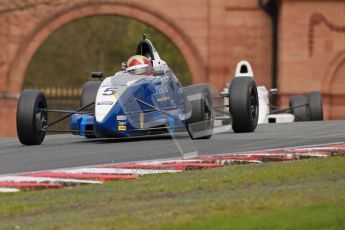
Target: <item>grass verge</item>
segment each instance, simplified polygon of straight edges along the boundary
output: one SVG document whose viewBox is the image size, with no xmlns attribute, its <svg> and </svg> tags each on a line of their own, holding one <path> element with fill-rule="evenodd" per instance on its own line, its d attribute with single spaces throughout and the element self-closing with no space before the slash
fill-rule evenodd
<svg viewBox="0 0 345 230">
<path fill-rule="evenodd" d="M 345 157 L 332 157 L 331 158 L 279 163 L 270 163 L 251 165 L 239 165 L 209 170 L 193 171 L 180 174 L 146 176 L 134 181 L 128 181 L 108 182 L 103 185 L 71 187 L 60 190 L 48 190 L 34 191 L 16 194 L 0 194 L 0 229 L 133 229 L 276 229 L 345 229 Z"/>
</svg>

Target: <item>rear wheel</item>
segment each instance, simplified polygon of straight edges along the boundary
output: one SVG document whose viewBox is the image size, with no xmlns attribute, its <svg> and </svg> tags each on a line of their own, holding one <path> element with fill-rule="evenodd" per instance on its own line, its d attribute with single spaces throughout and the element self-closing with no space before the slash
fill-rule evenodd
<svg viewBox="0 0 345 230">
<path fill-rule="evenodd" d="M 47 103 L 44 95 L 42 91 L 36 90 L 24 90 L 21 95 L 18 102 L 16 118 L 17 128 L 17 134 L 20 142 L 25 145 L 39 145 L 43 142 L 46 132 L 45 130 L 46 128 L 48 117 L 47 107 Z"/>
<path fill-rule="evenodd" d="M 316 91 L 314 92 L 309 92 L 307 95 L 307 99 L 310 117 L 310 120 L 313 121 L 318 121 L 323 120 L 323 112 L 322 97 L 320 92 L 316 92 Z"/>
<path fill-rule="evenodd" d="M 259 112 L 258 99 L 258 94 L 256 84 L 252 77 L 235 77 L 231 82 L 229 89 L 229 111 L 232 117 L 232 128 L 234 132 L 239 133 L 248 132 L 252 132 L 256 129 L 258 121 Z"/>
<path fill-rule="evenodd" d="M 185 94 L 190 103 L 191 107 L 191 116 L 187 120 L 187 130 L 189 134 L 192 139 L 207 139 L 211 138 L 213 130 L 214 124 L 212 108 L 212 101 L 211 94 L 209 88 L 207 84 L 197 84 L 199 85 L 194 85 L 184 88 Z"/>
<path fill-rule="evenodd" d="M 289 102 L 289 107 L 291 108 L 291 112 L 295 117 L 295 121 L 298 122 L 303 121 L 307 121 L 311 118 L 309 118 L 309 113 L 308 109 L 307 104 L 308 103 L 306 97 L 302 95 L 293 95 L 295 96 L 291 96 Z"/>
<path fill-rule="evenodd" d="M 98 90 L 101 84 L 100 82 L 92 81 L 88 81 L 83 85 L 80 100 L 80 107 L 84 107 L 94 102 L 95 102 Z M 89 106 L 83 110 L 81 111 L 89 111 L 94 112 L 95 108 L 95 106 L 94 104 Z"/>
<path fill-rule="evenodd" d="M 94 81 L 88 81 L 83 85 L 82 90 L 80 101 L 80 107 L 84 107 L 94 102 L 95 102 L 98 90 L 101 84 L 100 82 Z M 95 113 L 95 104 L 93 104 L 82 110 L 80 111 L 90 111 L 91 113 Z M 86 133 L 85 136 L 87 138 L 93 138 L 97 137 L 93 134 L 90 134 Z M 86 129 L 91 131 L 94 130 L 93 127 L 86 127 Z"/>
</svg>

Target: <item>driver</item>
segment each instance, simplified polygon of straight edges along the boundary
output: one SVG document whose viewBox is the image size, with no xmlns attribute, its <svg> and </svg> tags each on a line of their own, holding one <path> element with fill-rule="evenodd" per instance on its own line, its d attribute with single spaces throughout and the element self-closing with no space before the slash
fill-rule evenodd
<svg viewBox="0 0 345 230">
<path fill-rule="evenodd" d="M 153 75 L 153 69 L 152 64 L 150 59 L 144 56 L 140 55 L 134 55 L 136 56 L 132 56 L 127 62 L 127 66 L 126 71 L 127 72 L 134 75 Z"/>
</svg>

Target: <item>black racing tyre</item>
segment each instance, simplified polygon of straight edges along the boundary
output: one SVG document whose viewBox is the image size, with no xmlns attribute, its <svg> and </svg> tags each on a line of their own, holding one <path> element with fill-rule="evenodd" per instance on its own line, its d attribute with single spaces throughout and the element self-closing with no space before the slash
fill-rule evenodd
<svg viewBox="0 0 345 230">
<path fill-rule="evenodd" d="M 258 94 L 256 85 L 255 80 L 251 77 L 235 77 L 231 82 L 229 89 L 229 111 L 232 117 L 232 128 L 235 133 L 253 132 L 256 128 L 258 123 L 259 110 L 258 99 Z"/>
<path fill-rule="evenodd" d="M 100 82 L 94 81 L 88 81 L 83 85 L 80 100 L 80 107 L 84 107 L 90 104 L 91 103 L 95 102 L 98 90 L 101 84 Z M 89 111 L 92 113 L 96 112 L 95 111 L 95 104 L 93 104 L 82 110 L 80 111 Z M 87 138 L 93 138 L 97 137 L 93 134 L 90 134 L 86 133 L 85 136 Z M 93 127 L 86 127 L 86 129 L 91 131 L 94 130 Z"/>
<path fill-rule="evenodd" d="M 44 95 L 42 91 L 36 90 L 24 90 L 19 99 L 17 107 L 16 121 L 17 127 L 17 134 L 20 142 L 25 145 L 40 145 L 43 141 L 46 133 L 47 132 L 43 130 L 46 129 L 47 121 L 48 120 L 47 103 Z"/>
<path fill-rule="evenodd" d="M 295 117 L 295 121 L 297 122 L 304 121 L 309 121 L 309 113 L 307 103 L 308 105 L 306 97 L 302 95 L 293 95 L 295 96 L 291 96 L 289 100 L 289 105 L 291 112 Z"/>
<path fill-rule="evenodd" d="M 82 90 L 80 100 L 80 107 L 83 107 L 88 105 L 93 102 L 95 102 L 98 90 L 101 84 L 100 82 L 94 81 L 88 81 L 82 86 Z M 95 105 L 93 104 L 81 111 L 90 111 L 94 112 L 95 108 Z"/>
<path fill-rule="evenodd" d="M 184 88 L 184 92 L 187 98 L 190 103 L 191 109 L 191 114 L 187 121 L 187 130 L 189 134 L 192 139 L 207 139 L 211 138 L 214 126 L 212 102 L 211 93 L 209 89 L 208 84 L 200 84 L 196 85 L 189 86 Z"/>
<path fill-rule="evenodd" d="M 322 96 L 320 92 L 315 91 L 313 92 L 309 92 L 307 95 L 307 99 L 309 111 L 310 119 L 312 121 L 319 121 L 323 120 L 323 111 Z"/>
</svg>

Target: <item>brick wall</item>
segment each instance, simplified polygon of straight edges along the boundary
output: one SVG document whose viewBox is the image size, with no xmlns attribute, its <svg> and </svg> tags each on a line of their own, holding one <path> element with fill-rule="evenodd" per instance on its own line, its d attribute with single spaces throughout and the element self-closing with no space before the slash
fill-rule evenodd
<svg viewBox="0 0 345 230">
<path fill-rule="evenodd" d="M 20 94 L 27 67 L 33 54 L 44 40 L 58 28 L 74 20 L 91 15 L 104 14 L 113 14 L 136 18 L 156 27 L 169 37 L 181 51 L 187 61 L 195 83 L 208 81 L 220 89 L 231 79 L 237 62 L 242 59 L 247 59 L 252 63 L 258 85 L 264 85 L 269 88 L 271 84 L 271 20 L 258 6 L 257 0 L 180 0 L 170 1 L 152 0 L 148 1 L 134 0 L 104 0 L 100 1 L 88 0 L 67 0 L 45 1 L 37 0 L 37 7 L 25 6 L 26 0 L 4 0 L 0 6 L 0 96 L 5 93 Z M 281 104 L 286 106 L 289 95 L 314 90 L 321 90 L 325 98 L 325 109 L 326 117 L 333 119 L 345 118 L 344 74 L 345 46 L 345 5 L 344 1 L 281 0 L 279 4 L 279 87 L 281 91 Z M 0 102 L 2 107 L 0 111 L 0 121 L 3 125 L 0 129 L 0 136 L 15 136 L 15 122 L 16 100 L 1 98 Z M 24 4 L 21 10 L 12 10 L 19 4 Z"/>
<path fill-rule="evenodd" d="M 230 80 L 233 74 L 236 63 L 242 59 L 250 59 L 257 74 L 258 83 L 270 85 L 270 55 L 265 54 L 270 52 L 270 34 L 266 39 L 265 35 L 270 33 L 270 22 L 268 17 L 258 8 L 256 0 L 236 1 L 219 0 L 215 1 L 203 0 L 186 0 L 166 1 L 154 0 L 150 1 L 130 0 L 115 1 L 109 0 L 98 1 L 84 0 L 58 0 L 50 2 L 37 0 L 37 7 L 32 7 L 25 5 L 25 0 L 18 0 L 8 1 L 0 6 L 0 12 L 15 7 L 19 4 L 24 4 L 21 10 L 17 10 L 4 14 L 0 14 L 0 23 L 4 35 L 0 36 L 0 48 L 6 61 L 0 68 L 0 93 L 11 93 L 16 94 L 20 92 L 27 67 L 33 54 L 46 37 L 60 27 L 76 19 L 91 15 L 104 14 L 113 14 L 127 16 L 136 18 L 154 26 L 167 35 L 180 49 L 188 64 L 195 83 L 209 81 L 219 89 L 223 88 L 226 82 Z M 15 125 L 13 121 L 6 123 L 10 127 L 0 129 L 0 136 L 15 135 Z M 6 114 L 2 112 L 0 122 L 7 119 L 8 114 L 15 114 L 16 106 L 14 101 L 7 109 Z"/>
<path fill-rule="evenodd" d="M 345 119 L 345 11 L 345 1 L 297 1 L 287 0 L 282 3 L 280 15 L 279 36 L 279 87 L 282 94 L 281 103 L 287 106 L 288 98 L 291 94 L 302 93 L 313 90 L 317 90 L 321 91 L 324 97 L 324 110 L 326 118 L 331 119 Z"/>
</svg>

